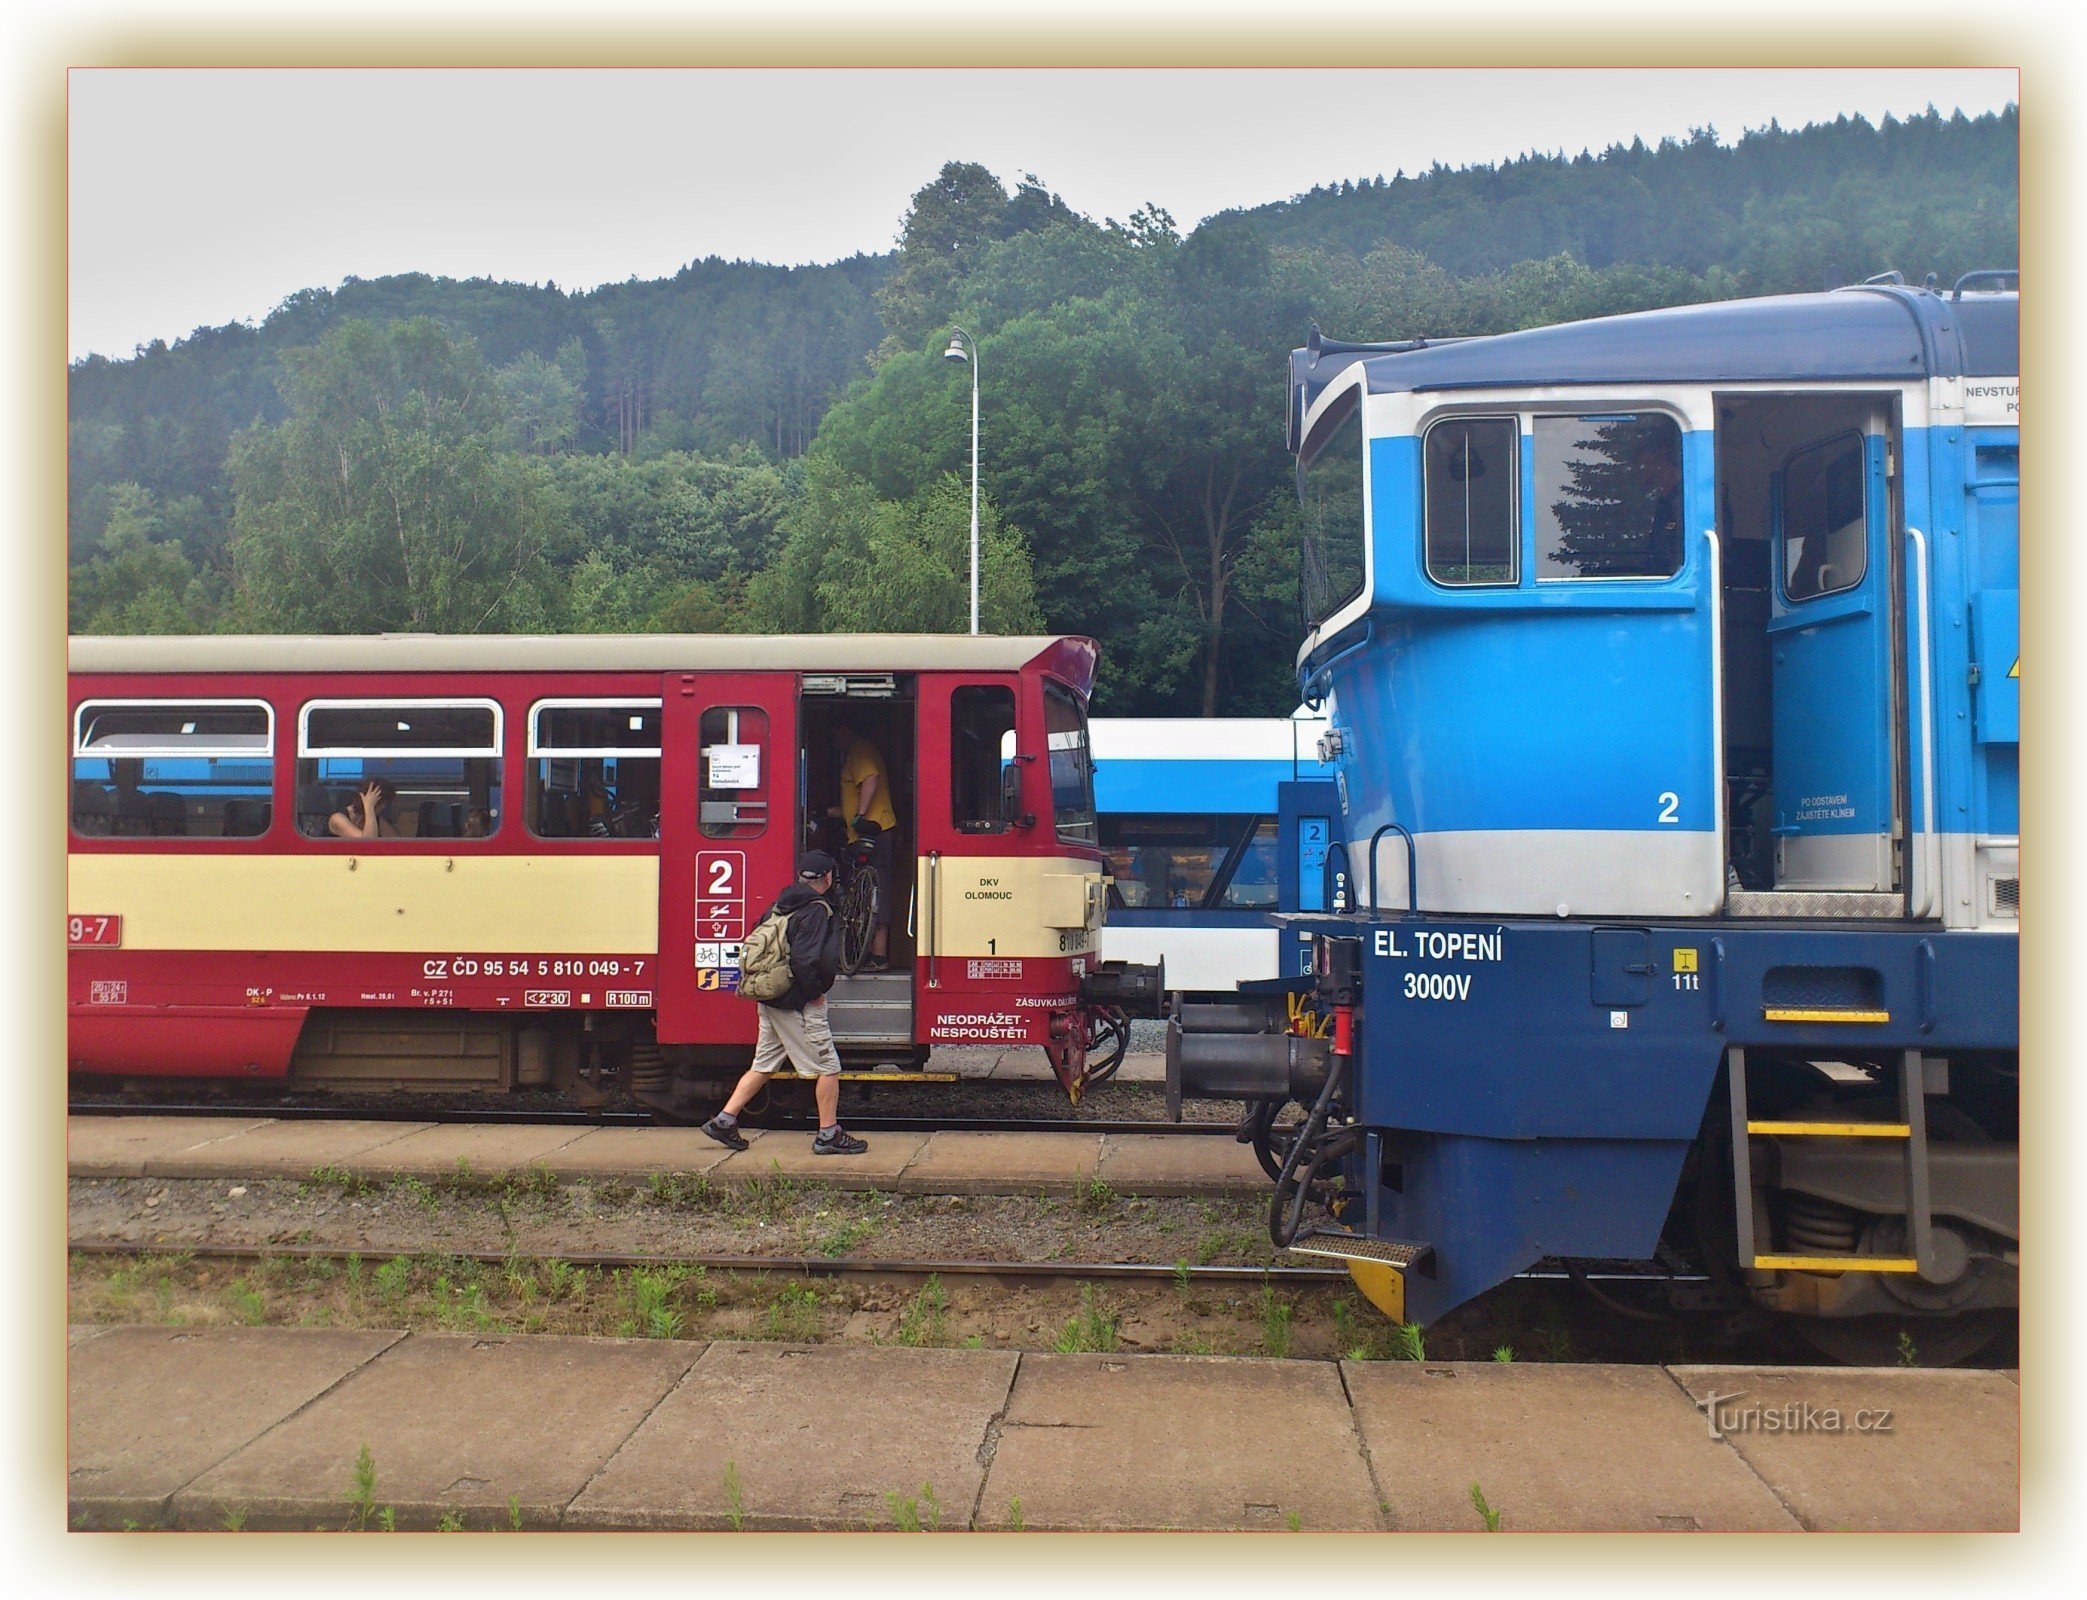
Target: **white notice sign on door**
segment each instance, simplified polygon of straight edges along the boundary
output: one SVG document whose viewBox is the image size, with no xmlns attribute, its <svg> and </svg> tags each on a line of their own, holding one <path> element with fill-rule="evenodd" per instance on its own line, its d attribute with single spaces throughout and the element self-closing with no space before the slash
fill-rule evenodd
<svg viewBox="0 0 2087 1600">
<path fill-rule="evenodd" d="M 717 744 L 705 748 L 708 767 L 707 785 L 711 788 L 740 790 L 757 788 L 760 784 L 760 746 L 746 744 Z"/>
</svg>

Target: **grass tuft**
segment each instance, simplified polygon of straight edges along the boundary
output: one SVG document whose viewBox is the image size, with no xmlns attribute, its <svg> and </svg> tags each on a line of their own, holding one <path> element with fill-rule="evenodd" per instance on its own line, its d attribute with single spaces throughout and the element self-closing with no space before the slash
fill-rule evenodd
<svg viewBox="0 0 2087 1600">
<path fill-rule="evenodd" d="M 1503 1514 L 1490 1506 L 1479 1484 L 1474 1481 L 1469 1487 L 1469 1498 L 1480 1519 L 1485 1532 L 1501 1532 Z"/>
</svg>

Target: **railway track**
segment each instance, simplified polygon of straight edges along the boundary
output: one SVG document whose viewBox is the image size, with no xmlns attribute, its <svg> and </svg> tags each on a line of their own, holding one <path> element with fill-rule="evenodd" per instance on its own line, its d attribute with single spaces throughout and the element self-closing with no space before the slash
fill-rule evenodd
<svg viewBox="0 0 2087 1600">
<path fill-rule="evenodd" d="M 670 1267 L 700 1267 L 707 1271 L 780 1273 L 797 1276 L 926 1278 L 932 1276 L 1024 1280 L 1068 1280 L 1208 1284 L 1275 1284 L 1346 1283 L 1347 1272 L 1335 1268 L 1063 1261 L 1044 1262 L 847 1258 L 796 1255 L 627 1253 L 560 1250 L 557 1258 L 571 1266 L 607 1270 L 647 1270 Z M 420 1253 L 290 1245 L 261 1248 L 243 1245 L 158 1246 L 111 1239 L 70 1241 L 69 1252 L 85 1256 L 162 1257 L 217 1261 L 275 1260 L 344 1262 L 352 1256 L 365 1260 Z M 443 1249 L 435 1254 L 498 1267 L 515 1259 L 511 1250 Z"/>
<path fill-rule="evenodd" d="M 237 1102 L 171 1103 L 110 1102 L 87 1099 L 70 1102 L 69 1115 L 105 1117 L 137 1116 L 184 1117 L 264 1116 L 281 1121 L 372 1121 L 523 1126 L 644 1127 L 660 1125 L 651 1111 L 598 1110 L 295 1106 Z M 848 1127 L 868 1132 L 917 1133 L 945 1132 L 1127 1134 L 1205 1137 L 1236 1134 L 1236 1125 L 1224 1122 L 1171 1122 L 1137 1119 L 986 1117 L 916 1115 L 900 1116 L 870 1113 L 846 1117 Z M 771 1114 L 741 1118 L 746 1127 L 778 1131 L 811 1131 L 816 1125 L 811 1119 Z"/>
</svg>

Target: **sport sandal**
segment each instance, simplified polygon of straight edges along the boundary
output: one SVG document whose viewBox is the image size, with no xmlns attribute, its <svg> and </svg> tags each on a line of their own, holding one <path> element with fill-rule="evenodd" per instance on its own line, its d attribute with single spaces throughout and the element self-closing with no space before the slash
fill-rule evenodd
<svg viewBox="0 0 2087 1600">
<path fill-rule="evenodd" d="M 853 1137 L 843 1128 L 837 1128 L 833 1137 L 829 1139 L 824 1134 L 816 1135 L 812 1145 L 815 1155 L 853 1155 L 865 1152 L 868 1147 L 866 1141 Z"/>
</svg>

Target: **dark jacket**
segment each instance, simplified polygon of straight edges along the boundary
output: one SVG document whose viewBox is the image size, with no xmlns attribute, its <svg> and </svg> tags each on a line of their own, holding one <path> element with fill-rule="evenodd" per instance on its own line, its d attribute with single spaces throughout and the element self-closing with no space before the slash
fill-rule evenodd
<svg viewBox="0 0 2087 1600">
<path fill-rule="evenodd" d="M 840 925 L 830 904 L 806 884 L 794 883 L 781 893 L 771 910 L 788 917 L 788 939 L 792 986 L 770 1004 L 779 1009 L 802 1010 L 808 1003 L 827 994 L 838 976 L 841 945 Z"/>
</svg>

